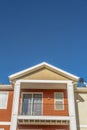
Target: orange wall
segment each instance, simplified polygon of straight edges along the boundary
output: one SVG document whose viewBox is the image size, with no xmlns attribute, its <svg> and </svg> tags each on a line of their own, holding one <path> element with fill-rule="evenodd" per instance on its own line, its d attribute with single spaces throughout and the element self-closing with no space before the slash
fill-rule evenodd
<svg viewBox="0 0 87 130">
<path fill-rule="evenodd" d="M 4 130 L 10 130 L 10 126 L 5 126 L 1 125 L 3 126 L 0 125 L 0 128 L 4 128 Z"/>
<path fill-rule="evenodd" d="M 44 103 L 43 108 L 43 115 L 48 115 L 63 116 L 67 116 L 68 114 L 68 107 L 67 103 L 68 105 L 67 95 L 67 91 L 65 90 L 45 90 L 47 89 L 43 90 L 33 90 L 29 89 L 31 90 L 21 90 L 21 94 L 23 92 L 38 92 L 36 93 L 41 92 L 43 93 L 43 105 Z M 63 92 L 64 94 L 64 101 L 65 107 L 64 105 L 64 110 L 54 110 L 54 92 Z"/>
<path fill-rule="evenodd" d="M 46 125 L 48 126 L 44 125 L 36 125 L 38 126 L 34 125 L 24 125 L 26 126 L 22 125 L 24 126 L 20 125 L 22 126 L 18 126 L 18 130 L 25 129 L 25 130 L 28 129 L 32 129 L 30 130 L 35 129 L 48 130 L 53 130 L 60 129 L 69 130 L 69 126 L 61 126 L 63 125 L 58 126 L 54 125 L 56 126 L 52 126 Z"/>
<path fill-rule="evenodd" d="M 11 121 L 12 108 L 13 98 L 13 91 L 8 91 L 9 93 L 8 98 L 7 109 L 0 109 L 0 121 L 9 121 L 7 122 Z M 6 128 L 6 130 L 7 130 L 7 129 Z"/>
</svg>

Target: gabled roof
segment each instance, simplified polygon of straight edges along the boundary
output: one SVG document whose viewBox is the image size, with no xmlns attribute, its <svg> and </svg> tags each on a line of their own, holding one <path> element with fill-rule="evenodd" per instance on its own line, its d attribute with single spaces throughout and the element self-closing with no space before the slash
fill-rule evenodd
<svg viewBox="0 0 87 130">
<path fill-rule="evenodd" d="M 46 68 L 55 72 L 59 74 L 63 75 L 68 78 L 72 80 L 78 81 L 79 77 L 65 71 L 61 69 L 49 64 L 45 62 L 43 62 L 39 64 L 29 68 L 16 73 L 9 76 L 9 79 L 12 80 L 13 80 L 25 75 L 35 71 L 45 67 Z"/>
</svg>

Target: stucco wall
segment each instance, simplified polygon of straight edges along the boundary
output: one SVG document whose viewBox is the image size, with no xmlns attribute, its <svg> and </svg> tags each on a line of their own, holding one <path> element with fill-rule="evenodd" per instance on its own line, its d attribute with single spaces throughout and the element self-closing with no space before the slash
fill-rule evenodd
<svg viewBox="0 0 87 130">
<path fill-rule="evenodd" d="M 77 92 L 75 93 L 76 105 L 76 112 L 77 120 L 78 130 L 87 130 L 87 93 L 85 92 Z"/>
<path fill-rule="evenodd" d="M 19 76 L 21 77 L 16 79 L 19 79 L 28 80 L 32 79 L 41 80 L 67 80 L 68 78 L 63 75 L 57 73 L 45 68 L 41 69 L 40 69 L 34 72 L 24 75 L 25 76 Z"/>
</svg>

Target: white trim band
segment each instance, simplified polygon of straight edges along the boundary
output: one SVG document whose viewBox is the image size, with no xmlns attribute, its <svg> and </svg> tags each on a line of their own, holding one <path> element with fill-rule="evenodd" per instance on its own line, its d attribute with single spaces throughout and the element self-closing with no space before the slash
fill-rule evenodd
<svg viewBox="0 0 87 130">
<path fill-rule="evenodd" d="M 62 83 L 68 84 L 66 83 L 72 83 L 72 81 L 70 80 L 17 80 L 16 83 L 56 83 L 54 84 L 59 83 L 63 84 Z"/>
<path fill-rule="evenodd" d="M 0 122 L 0 125 L 11 125 L 11 122 Z"/>
<path fill-rule="evenodd" d="M 21 115 L 17 117 L 19 118 L 17 119 L 25 119 L 38 120 L 68 120 L 69 122 L 70 118 L 69 116 L 26 116 L 22 115 L 24 116 Z"/>
<path fill-rule="evenodd" d="M 77 127 L 83 128 L 87 128 L 87 125 L 81 125 Z"/>
</svg>

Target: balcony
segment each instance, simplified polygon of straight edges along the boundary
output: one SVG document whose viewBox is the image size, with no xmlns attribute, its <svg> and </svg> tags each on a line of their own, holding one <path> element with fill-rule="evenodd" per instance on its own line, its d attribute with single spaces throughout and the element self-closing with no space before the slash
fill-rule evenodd
<svg viewBox="0 0 87 130">
<path fill-rule="evenodd" d="M 19 105 L 19 115 L 23 115 L 27 116 L 25 115 L 34 116 L 43 116 L 41 115 L 45 116 L 43 115 L 54 116 L 61 116 L 68 115 L 68 106 L 66 101 L 68 100 L 65 98 L 64 97 L 64 92 L 56 92 L 50 91 L 50 94 L 49 94 L 45 92 L 43 93 L 44 92 L 37 93 L 39 92 L 35 93 L 37 92 L 25 93 L 27 92 L 22 93 L 21 101 L 22 101 Z M 44 95 L 44 99 L 43 97 Z"/>
<path fill-rule="evenodd" d="M 39 92 L 35 92 L 37 91 L 31 92 L 33 91 L 25 92 L 24 89 L 21 95 L 19 106 L 18 121 L 19 124 L 25 124 L 23 125 L 32 124 L 39 124 L 37 125 L 44 124 L 55 124 L 53 125 L 61 124 L 59 125 L 65 124 L 67 125 L 69 121 L 68 107 L 66 93 L 65 95 L 63 94 L 67 92 L 64 90 L 60 90 L 62 91 L 55 92 L 55 90 L 49 90 L 49 92 L 45 91 Z"/>
<path fill-rule="evenodd" d="M 20 109 L 18 117 L 18 124 L 22 125 L 25 124 L 23 125 L 32 124 L 39 124 L 37 125 L 45 124 L 49 125 L 51 124 L 56 125 L 60 124 L 58 125 L 68 125 L 69 123 L 69 116 L 66 114 L 68 105 L 66 104 L 58 104 L 58 106 L 54 106 L 56 105 L 49 103 L 51 104 L 37 103 L 32 104 L 32 103 L 27 104 L 27 102 L 25 105 L 21 103 L 20 105 Z"/>
</svg>

